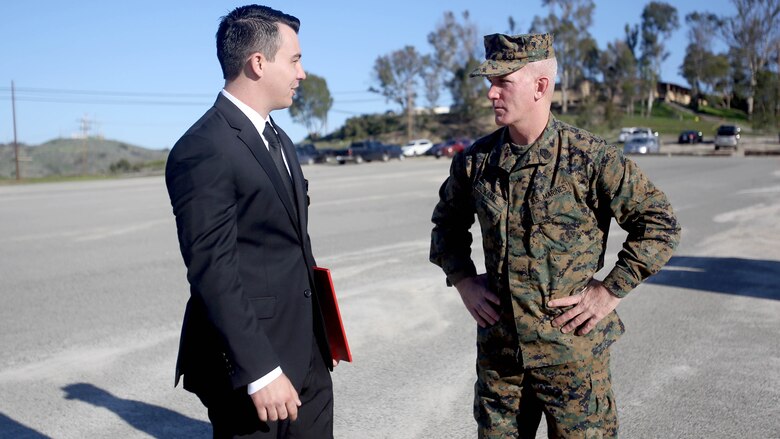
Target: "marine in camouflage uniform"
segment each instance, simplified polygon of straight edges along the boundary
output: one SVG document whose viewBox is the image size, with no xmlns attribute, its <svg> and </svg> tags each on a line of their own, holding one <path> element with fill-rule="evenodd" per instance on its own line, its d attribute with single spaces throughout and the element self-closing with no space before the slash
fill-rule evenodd
<svg viewBox="0 0 780 439">
<path fill-rule="evenodd" d="M 534 437 L 543 412 L 547 420 L 549 437 L 617 437 L 617 419 L 609 372 L 609 347 L 625 330 L 613 307 L 645 278 L 656 272 L 670 259 L 681 232 L 667 198 L 620 149 L 589 133 L 556 120 L 546 105 L 547 124 L 535 141 L 525 145 L 514 144 L 508 125 L 477 141 L 453 159 L 449 176 L 440 189 L 440 200 L 434 211 L 430 260 L 443 268 L 449 285 L 456 285 L 470 308 L 459 283 L 469 279 L 495 295 L 495 318 L 480 319 L 477 340 L 477 381 L 475 385 L 475 414 L 481 438 Z M 554 57 L 551 34 L 509 36 L 497 34 L 484 37 L 488 60 L 471 75 L 500 79 L 533 62 Z M 629 233 L 615 266 L 601 282 L 592 277 L 602 267 L 611 218 Z M 594 297 L 597 290 L 607 291 L 615 304 L 585 322 L 576 319 L 585 292 Z M 481 229 L 487 274 L 479 276 L 470 255 L 472 239 L 469 229 L 477 216 Z"/>
</svg>

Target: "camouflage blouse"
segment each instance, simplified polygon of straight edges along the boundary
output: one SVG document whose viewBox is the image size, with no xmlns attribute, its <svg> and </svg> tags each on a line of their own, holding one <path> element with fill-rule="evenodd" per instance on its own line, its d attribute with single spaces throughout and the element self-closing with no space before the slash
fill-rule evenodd
<svg viewBox="0 0 780 439">
<path fill-rule="evenodd" d="M 634 162 L 624 157 L 621 150 L 588 132 L 558 121 L 551 115 L 543 135 L 532 145 L 523 147 L 512 144 L 506 126 L 480 139 L 453 159 L 449 176 L 440 189 L 440 200 L 434 210 L 430 260 L 444 269 L 449 285 L 478 273 L 470 256 L 472 237 L 469 231 L 476 215 L 480 223 L 489 286 L 503 301 L 511 299 L 511 317 L 515 318 L 512 338 L 517 340 L 517 354 L 528 368 L 578 361 L 603 351 L 623 333 L 623 325 L 615 312 L 607 316 L 587 335 L 564 334 L 550 322 L 565 309 L 546 307 L 549 300 L 579 293 L 603 265 L 610 222 L 612 217 L 628 234 L 615 266 L 602 282 L 616 296 L 624 297 L 643 280 L 660 269 L 670 258 L 679 240 L 680 228 L 665 194 L 655 187 Z"/>
</svg>

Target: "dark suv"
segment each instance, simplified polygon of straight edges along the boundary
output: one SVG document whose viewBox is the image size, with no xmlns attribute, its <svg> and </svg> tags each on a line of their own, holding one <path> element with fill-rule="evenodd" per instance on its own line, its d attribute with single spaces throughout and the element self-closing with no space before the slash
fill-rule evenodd
<svg viewBox="0 0 780 439">
<path fill-rule="evenodd" d="M 376 141 L 366 140 L 368 141 L 358 141 L 354 142 L 346 149 L 337 151 L 336 158 L 339 164 L 343 164 L 349 161 L 359 164 L 365 161 L 368 162 L 375 160 L 387 161 L 392 158 L 396 158 L 400 160 L 404 158 L 400 148 L 394 145 L 386 145 Z"/>
<path fill-rule="evenodd" d="M 730 148 L 737 149 L 740 136 L 740 128 L 733 125 L 720 125 L 717 130 L 714 143 L 715 145 L 715 150 L 719 150 L 721 148 Z"/>
</svg>

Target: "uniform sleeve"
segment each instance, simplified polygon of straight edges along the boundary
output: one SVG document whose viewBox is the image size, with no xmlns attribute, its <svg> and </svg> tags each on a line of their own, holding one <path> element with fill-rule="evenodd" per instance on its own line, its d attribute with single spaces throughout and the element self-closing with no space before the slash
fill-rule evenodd
<svg viewBox="0 0 780 439">
<path fill-rule="evenodd" d="M 433 228 L 431 238 L 430 261 L 442 268 L 446 275 L 448 285 L 454 285 L 463 278 L 476 276 L 476 269 L 471 257 L 472 236 L 469 230 L 474 221 L 475 210 L 471 197 L 471 188 L 466 171 L 466 160 L 464 154 L 460 153 L 453 158 L 449 176 L 442 185 L 439 191 L 439 199 L 432 216 Z"/>
<path fill-rule="evenodd" d="M 645 279 L 660 270 L 670 259 L 679 241 L 681 229 L 671 206 L 665 194 L 657 188 L 653 184 L 633 161 L 627 159 L 616 146 L 607 147 L 601 160 L 599 174 L 596 180 L 596 189 L 602 205 L 607 205 L 616 221 L 628 234 L 615 266 L 604 280 L 604 285 L 618 297 L 624 297 Z"/>
</svg>

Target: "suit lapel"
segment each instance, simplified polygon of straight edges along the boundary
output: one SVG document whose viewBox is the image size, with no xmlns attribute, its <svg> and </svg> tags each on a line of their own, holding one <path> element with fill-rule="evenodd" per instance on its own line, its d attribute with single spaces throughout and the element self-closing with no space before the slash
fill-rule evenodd
<svg viewBox="0 0 780 439">
<path fill-rule="evenodd" d="M 301 231 L 300 223 L 293 205 L 283 183 L 269 152 L 257 130 L 251 122 L 237 107 L 220 93 L 214 106 L 224 115 L 226 120 L 234 129 L 238 130 L 237 136 L 248 148 L 268 176 L 280 200 L 284 206 L 299 235 Z"/>
<path fill-rule="evenodd" d="M 280 127 L 271 119 L 273 124 L 279 135 L 284 153 L 292 176 L 294 191 L 294 199 L 297 204 L 298 219 L 302 230 L 306 230 L 307 218 L 307 211 L 306 200 L 307 192 L 304 186 L 304 177 L 295 151 L 295 147 L 292 141 Z"/>
<path fill-rule="evenodd" d="M 306 186 L 304 175 L 296 154 L 294 144 L 282 129 L 272 120 L 272 122 L 279 135 L 282 145 L 293 179 L 293 184 L 297 206 L 298 220 L 300 236 L 303 247 L 303 253 L 307 262 L 310 284 L 315 285 L 313 277 L 313 268 L 316 264 L 312 254 L 309 239 L 307 232 L 308 210 L 307 194 L 308 190 Z M 316 295 L 315 293 L 315 300 L 319 300 Z M 317 307 L 319 310 L 319 303 Z"/>
</svg>

